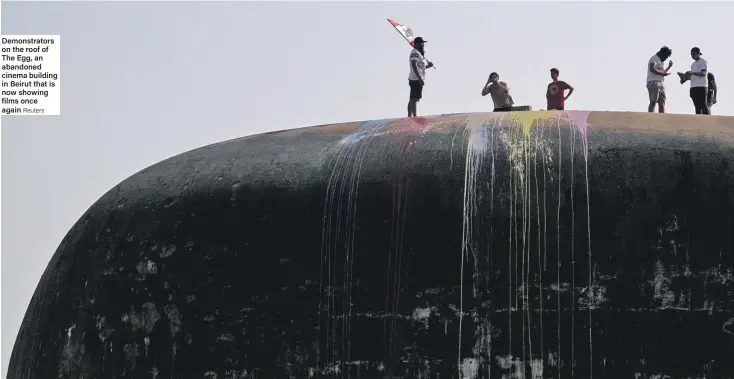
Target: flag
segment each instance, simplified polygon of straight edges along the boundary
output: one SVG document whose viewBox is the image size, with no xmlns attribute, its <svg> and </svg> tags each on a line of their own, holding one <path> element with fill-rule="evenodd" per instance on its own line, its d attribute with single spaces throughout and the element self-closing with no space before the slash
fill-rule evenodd
<svg viewBox="0 0 734 379">
<path fill-rule="evenodd" d="M 389 19 L 387 19 L 390 23 L 406 40 L 412 46 L 414 46 L 414 42 L 413 42 L 415 37 L 412 30 L 408 27 L 404 25 L 400 24 L 393 20 L 388 18 Z"/>
<path fill-rule="evenodd" d="M 415 36 L 412 29 L 393 20 L 388 18 L 388 22 L 395 28 L 412 47 L 414 47 L 414 42 Z M 425 59 L 426 56 L 420 55 Z M 431 66 L 436 69 L 435 65 Z"/>
</svg>

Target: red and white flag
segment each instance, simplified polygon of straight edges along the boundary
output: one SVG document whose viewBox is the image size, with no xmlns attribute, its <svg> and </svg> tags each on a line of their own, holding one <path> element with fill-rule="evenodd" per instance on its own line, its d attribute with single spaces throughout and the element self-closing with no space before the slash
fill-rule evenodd
<svg viewBox="0 0 734 379">
<path fill-rule="evenodd" d="M 414 46 L 414 39 L 415 37 L 412 30 L 408 27 L 388 18 L 389 19 L 387 19 L 390 23 L 408 42 L 411 46 Z"/>
<path fill-rule="evenodd" d="M 414 48 L 414 39 L 416 38 L 412 30 L 412 29 L 393 20 L 388 18 L 387 20 L 410 45 Z M 431 66 L 435 69 L 435 65 Z M 421 56 L 426 57 L 421 54 Z"/>
</svg>

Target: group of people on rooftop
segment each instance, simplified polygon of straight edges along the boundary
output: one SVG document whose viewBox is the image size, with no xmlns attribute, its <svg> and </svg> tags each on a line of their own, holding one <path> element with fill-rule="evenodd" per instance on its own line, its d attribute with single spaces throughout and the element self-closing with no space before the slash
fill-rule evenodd
<svg viewBox="0 0 734 379">
<path fill-rule="evenodd" d="M 716 104 L 718 91 L 713 73 L 709 72 L 707 61 L 701 57 L 703 55 L 699 47 L 693 47 L 690 52 L 693 61 L 690 70 L 686 72 L 677 72 L 681 85 L 690 80 L 690 94 L 696 114 L 710 114 L 711 107 Z M 657 103 L 659 113 L 665 113 L 666 95 L 664 81 L 666 76 L 670 75 L 669 71 L 673 65 L 673 61 L 668 61 L 666 69 L 663 62 L 672 56 L 672 50 L 666 46 L 662 46 L 659 51 L 650 58 L 647 69 L 647 87 L 649 98 L 648 112 L 654 112 Z"/>
<path fill-rule="evenodd" d="M 714 75 L 708 71 L 707 61 L 701 57 L 702 53 L 697 46 L 690 50 L 693 61 L 690 71 L 677 73 L 681 84 L 690 81 L 690 96 L 693 102 L 696 114 L 710 114 L 710 108 L 716 103 L 717 89 Z M 656 104 L 660 113 L 665 113 L 666 96 L 664 83 L 665 79 L 673 65 L 671 60 L 665 68 L 664 62 L 672 55 L 672 50 L 664 45 L 657 53 L 650 58 L 647 69 L 647 87 L 649 98 L 648 112 L 654 112 Z M 410 54 L 409 61 L 410 66 L 409 81 L 410 93 L 408 105 L 408 117 L 417 117 L 417 104 L 422 97 L 426 69 L 433 67 L 433 63 L 425 59 L 425 40 L 421 37 L 416 37 L 413 42 L 413 48 Z M 494 105 L 494 112 L 505 112 L 513 110 L 514 102 L 507 84 L 499 79 L 499 73 L 492 72 L 482 90 L 482 96 L 491 95 Z M 560 71 L 556 68 L 551 68 L 550 73 L 552 80 L 546 87 L 547 110 L 565 110 L 565 101 L 573 94 L 574 88 L 564 81 L 559 80 Z"/>
</svg>

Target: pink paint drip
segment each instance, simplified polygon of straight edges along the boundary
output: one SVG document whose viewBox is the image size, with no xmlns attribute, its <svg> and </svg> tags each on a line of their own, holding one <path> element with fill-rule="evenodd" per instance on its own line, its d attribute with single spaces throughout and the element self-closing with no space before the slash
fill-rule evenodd
<svg viewBox="0 0 734 379">
<path fill-rule="evenodd" d="M 398 159 L 398 172 L 393 181 L 393 203 L 397 201 L 398 213 L 401 207 L 403 199 L 407 196 L 407 187 L 409 180 L 405 181 L 405 168 L 410 166 L 410 147 L 414 144 L 418 137 L 422 135 L 429 122 L 428 118 L 420 117 L 404 118 L 396 121 L 395 126 L 398 132 L 404 133 L 404 136 Z M 397 200 L 395 196 L 397 190 Z"/>
<path fill-rule="evenodd" d="M 588 140 L 587 136 L 588 126 L 588 119 L 591 113 L 590 111 L 566 111 L 566 118 L 572 121 L 577 130 L 582 134 L 583 150 L 584 155 L 585 159 L 588 159 Z"/>
<path fill-rule="evenodd" d="M 429 120 L 423 117 L 414 117 L 412 118 L 404 118 L 397 121 L 396 126 L 397 131 L 405 134 L 403 144 L 401 150 L 401 155 L 406 155 L 410 147 L 415 141 L 419 135 L 421 135 L 428 124 Z"/>
<path fill-rule="evenodd" d="M 591 113 L 590 111 L 567 111 L 566 114 L 567 118 L 574 122 L 575 125 L 579 132 L 586 138 L 588 127 L 588 119 Z"/>
</svg>

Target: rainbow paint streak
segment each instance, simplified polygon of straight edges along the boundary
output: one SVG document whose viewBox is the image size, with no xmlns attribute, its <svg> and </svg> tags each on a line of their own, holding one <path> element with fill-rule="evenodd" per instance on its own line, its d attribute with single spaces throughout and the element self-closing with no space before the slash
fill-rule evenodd
<svg viewBox="0 0 734 379">
<path fill-rule="evenodd" d="M 501 148 L 494 141 L 499 141 L 505 148 L 510 169 L 510 227 L 507 233 L 510 247 L 509 284 L 508 330 L 510 343 L 508 360 L 516 372 L 504 373 L 512 375 L 524 375 L 527 363 L 534 377 L 541 376 L 545 360 L 544 353 L 542 317 L 535 316 L 534 306 L 543 314 L 543 284 L 542 273 L 546 268 L 547 228 L 544 222 L 547 218 L 546 191 L 548 184 L 547 169 L 554 161 L 551 146 L 551 134 L 555 125 L 558 135 L 558 174 L 559 195 L 557 207 L 559 219 L 561 210 L 562 148 L 561 121 L 568 121 L 571 128 L 571 180 L 573 189 L 573 160 L 577 132 L 581 135 L 582 151 L 586 163 L 588 159 L 587 131 L 590 112 L 582 111 L 537 111 L 533 112 L 516 112 L 466 116 L 467 139 L 464 196 L 460 297 L 458 363 L 459 377 L 462 377 L 462 321 L 465 315 L 463 301 L 464 262 L 474 258 L 475 272 L 479 266 L 480 254 L 473 240 L 475 235 L 488 232 L 475 229 L 476 219 L 483 216 L 477 213 L 479 196 L 478 173 L 482 171 L 483 159 L 489 151 L 492 158 L 490 180 L 491 195 L 488 201 L 494 202 L 495 182 L 494 161 Z M 515 356 L 512 344 L 513 314 L 522 310 L 522 341 L 521 352 Z M 490 355 L 491 344 L 487 342 L 487 348 L 474 349 L 473 358 L 465 358 L 482 366 L 485 372 L 490 372 L 492 364 L 482 357 Z M 590 219 L 588 208 L 588 177 L 587 173 L 587 229 L 589 268 L 589 291 L 593 286 L 593 278 L 591 270 Z M 534 340 L 531 332 L 535 317 L 540 319 L 540 331 L 538 340 Z M 476 343 L 491 340 L 488 329 L 482 328 L 484 335 L 475 335 Z M 471 293 L 476 300 L 481 289 L 476 279 Z M 531 276 L 531 265 L 537 262 L 539 277 Z M 537 238 L 538 251 L 531 251 L 531 238 Z M 589 349 L 592 350 L 591 329 L 589 327 Z M 530 294 L 533 288 L 538 290 L 539 294 Z M 559 333 L 559 341 L 557 355 L 561 354 Z M 557 311 L 561 314 L 560 296 Z M 573 343 L 570 360 L 574 360 Z M 558 273 L 560 279 L 560 258 L 558 262 Z M 555 288 L 561 288 L 559 278 Z M 561 326 L 559 317 L 558 329 L 560 333 Z M 472 276 L 476 278 L 480 275 L 476 272 Z M 591 309 L 588 317 L 591 325 Z M 537 172 L 540 165 L 542 176 Z M 556 230 L 558 239 L 561 231 Z"/>
</svg>

